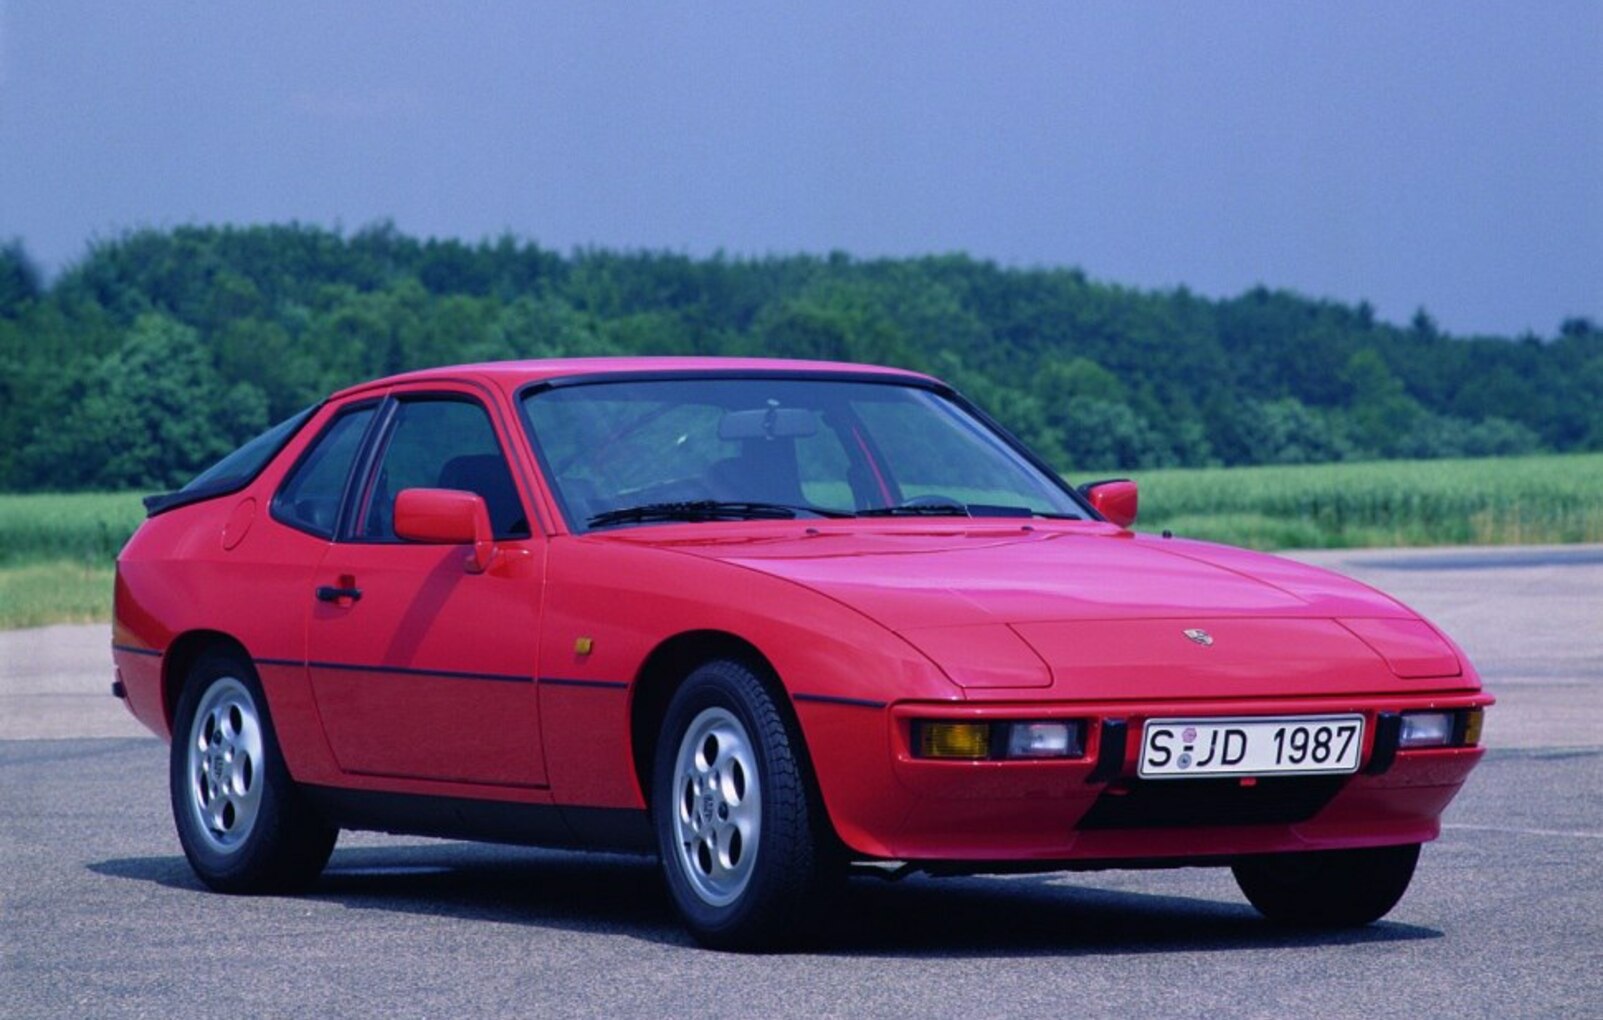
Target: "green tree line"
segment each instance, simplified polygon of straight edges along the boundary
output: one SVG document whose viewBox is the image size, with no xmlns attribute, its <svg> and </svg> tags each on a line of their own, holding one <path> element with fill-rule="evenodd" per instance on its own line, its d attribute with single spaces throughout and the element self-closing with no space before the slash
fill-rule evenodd
<svg viewBox="0 0 1603 1020">
<path fill-rule="evenodd" d="M 477 243 L 409 237 L 384 224 L 350 234 L 302 225 L 141 230 L 92 246 L 85 257 L 47 285 L 19 242 L 0 246 L 0 491 L 174 487 L 257 431 L 339 387 L 399 370 L 478 360 L 621 354 L 755 355 L 866 361 L 926 370 L 954 383 L 1065 472 L 1603 449 L 1603 331 L 1586 318 L 1568 319 L 1550 337 L 1452 337 L 1421 311 L 1406 327 L 1378 321 L 1373 310 L 1260 287 L 1228 299 L 1207 299 L 1185 290 L 1145 291 L 1093 280 L 1077 269 L 1007 267 L 961 255 L 865 260 L 844 255 L 694 258 L 675 253 L 584 250 L 563 254 L 511 237 Z"/>
</svg>

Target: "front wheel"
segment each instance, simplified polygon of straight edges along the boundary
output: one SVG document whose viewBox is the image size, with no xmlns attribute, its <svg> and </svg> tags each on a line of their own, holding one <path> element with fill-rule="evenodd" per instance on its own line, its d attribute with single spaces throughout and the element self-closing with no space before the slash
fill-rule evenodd
<svg viewBox="0 0 1603 1020">
<path fill-rule="evenodd" d="M 769 948 L 795 932 L 818 884 L 822 855 L 799 741 L 756 673 L 742 663 L 724 660 L 696 668 L 670 701 L 654 760 L 652 808 L 659 850 L 670 895 L 689 929 L 704 944 L 714 948 L 751 950 Z"/>
<path fill-rule="evenodd" d="M 208 653 L 192 667 L 175 714 L 170 761 L 170 789 L 174 819 L 183 849 L 195 873 L 210 887 L 221 892 L 254 893 L 285 891 L 307 885 L 320 873 L 332 851 L 338 832 L 316 815 L 295 786 L 284 765 L 255 671 L 232 657 Z"/>
<path fill-rule="evenodd" d="M 1420 851 L 1419 843 L 1399 846 L 1336 851 L 1287 853 L 1241 860 L 1232 869 L 1239 887 L 1255 908 L 1269 920 L 1285 925 L 1332 928 L 1357 927 L 1374 922 L 1389 912 L 1403 896 L 1415 870 Z"/>
</svg>

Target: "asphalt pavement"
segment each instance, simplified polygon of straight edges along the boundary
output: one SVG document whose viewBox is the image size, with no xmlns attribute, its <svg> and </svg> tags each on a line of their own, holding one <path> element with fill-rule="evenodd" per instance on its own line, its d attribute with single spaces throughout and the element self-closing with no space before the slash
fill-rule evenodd
<svg viewBox="0 0 1603 1020">
<path fill-rule="evenodd" d="M 173 833 L 165 795 L 166 751 L 111 698 L 107 628 L 60 627 L 0 634 L 0 1018 L 207 1015 L 258 1016 L 924 1016 L 1603 1017 L 1603 724 L 1603 547 L 1304 555 L 1397 595 L 1436 620 L 1465 647 L 1500 700 L 1487 719 L 1488 757 L 1448 813 L 1442 839 L 1427 847 L 1411 891 L 1386 920 L 1363 930 L 1336 934 L 1288 932 L 1260 922 L 1223 871 L 1202 869 L 961 879 L 853 880 L 832 922 L 799 952 L 756 958 L 697 949 L 675 922 L 652 860 L 346 833 L 319 885 L 302 897 L 236 898 L 207 893 L 187 869 Z"/>
</svg>

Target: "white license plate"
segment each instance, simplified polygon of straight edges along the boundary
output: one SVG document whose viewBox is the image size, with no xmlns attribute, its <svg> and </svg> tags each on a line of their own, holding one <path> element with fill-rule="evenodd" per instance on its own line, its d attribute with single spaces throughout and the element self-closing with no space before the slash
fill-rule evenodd
<svg viewBox="0 0 1603 1020">
<path fill-rule="evenodd" d="M 1184 778 L 1197 776 L 1341 774 L 1357 771 L 1363 742 L 1363 716 L 1356 714 L 1320 716 L 1231 718 L 1171 718 L 1150 720 L 1145 724 L 1138 773 L 1143 778 Z"/>
</svg>

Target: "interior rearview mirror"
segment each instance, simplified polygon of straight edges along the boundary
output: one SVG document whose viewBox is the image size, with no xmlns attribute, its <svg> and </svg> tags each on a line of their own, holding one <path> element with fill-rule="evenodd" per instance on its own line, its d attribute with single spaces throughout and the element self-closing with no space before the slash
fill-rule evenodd
<svg viewBox="0 0 1603 1020">
<path fill-rule="evenodd" d="M 799 438 L 815 435 L 819 429 L 815 412 L 800 408 L 769 407 L 749 410 L 731 411 L 724 414 L 718 423 L 718 437 L 723 440 L 739 440 Z"/>
</svg>

